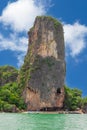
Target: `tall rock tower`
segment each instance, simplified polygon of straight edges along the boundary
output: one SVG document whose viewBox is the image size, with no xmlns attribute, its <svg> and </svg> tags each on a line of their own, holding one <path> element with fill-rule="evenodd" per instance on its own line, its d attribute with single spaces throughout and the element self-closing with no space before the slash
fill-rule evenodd
<svg viewBox="0 0 87 130">
<path fill-rule="evenodd" d="M 24 63 L 21 69 L 20 74 L 20 79 L 19 83 L 20 85 L 23 89 L 23 96 L 27 105 L 27 110 L 56 110 L 62 107 L 63 106 L 64 96 L 64 88 L 65 68 L 65 59 L 64 61 L 65 55 L 64 38 L 63 33 L 63 29 L 61 23 L 55 19 L 51 17 L 43 16 L 37 16 L 33 27 L 30 30 L 28 34 L 29 34 L 29 41 L 28 50 L 25 58 Z"/>
</svg>

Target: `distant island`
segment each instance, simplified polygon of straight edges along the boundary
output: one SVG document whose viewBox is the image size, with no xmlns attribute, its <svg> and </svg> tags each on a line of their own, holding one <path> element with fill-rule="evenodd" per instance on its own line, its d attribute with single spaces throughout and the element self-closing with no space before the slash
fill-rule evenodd
<svg viewBox="0 0 87 130">
<path fill-rule="evenodd" d="M 65 76 L 66 72 L 65 53 L 64 39 L 63 30 L 62 24 L 57 20 L 56 19 L 49 16 L 37 16 L 35 20 L 34 25 L 30 30 L 28 33 L 29 37 L 29 41 L 28 50 L 24 60 L 24 64 L 22 66 L 19 70 L 11 66 L 5 65 L 7 66 L 1 66 L 0 69 L 0 112 L 15 112 L 34 111 L 55 112 L 64 113 L 87 113 L 87 97 L 82 98 L 82 91 L 77 89 L 77 88 L 72 89 L 64 85 Z"/>
</svg>

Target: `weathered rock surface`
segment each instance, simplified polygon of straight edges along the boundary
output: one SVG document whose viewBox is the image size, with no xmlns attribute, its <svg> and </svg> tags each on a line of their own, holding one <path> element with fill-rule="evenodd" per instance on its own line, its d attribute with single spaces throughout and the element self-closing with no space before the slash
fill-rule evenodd
<svg viewBox="0 0 87 130">
<path fill-rule="evenodd" d="M 22 88 L 24 88 L 23 95 L 25 102 L 27 105 L 27 110 L 56 110 L 60 108 L 62 108 L 64 99 L 64 88 L 65 68 L 65 51 L 64 42 L 63 29 L 61 23 L 56 20 L 53 18 L 45 16 L 41 16 L 43 17 L 37 17 L 35 21 L 34 26 L 30 29 L 29 34 L 29 44 L 27 54 L 24 61 L 24 64 L 21 69 L 19 79 L 19 83 Z"/>
</svg>

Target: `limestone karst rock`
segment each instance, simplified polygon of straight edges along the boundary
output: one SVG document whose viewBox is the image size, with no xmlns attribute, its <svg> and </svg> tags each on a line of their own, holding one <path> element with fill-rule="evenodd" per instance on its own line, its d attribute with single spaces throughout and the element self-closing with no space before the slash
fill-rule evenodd
<svg viewBox="0 0 87 130">
<path fill-rule="evenodd" d="M 28 34 L 29 34 L 29 41 L 28 50 L 24 60 L 24 63 L 21 69 L 19 79 L 19 84 L 23 89 L 23 96 L 27 105 L 27 110 L 57 110 L 57 109 L 62 107 L 63 106 L 64 96 L 64 88 L 65 68 L 65 50 L 64 43 L 63 28 L 61 23 L 55 19 L 51 17 L 43 16 L 37 16 L 33 27 L 30 30 Z"/>
</svg>

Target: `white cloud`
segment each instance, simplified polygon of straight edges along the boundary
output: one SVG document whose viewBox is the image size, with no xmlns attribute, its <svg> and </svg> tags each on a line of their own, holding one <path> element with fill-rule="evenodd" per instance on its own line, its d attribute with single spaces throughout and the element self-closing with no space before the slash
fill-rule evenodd
<svg viewBox="0 0 87 130">
<path fill-rule="evenodd" d="M 25 54 L 25 52 L 21 52 L 23 53 L 16 55 L 17 57 L 18 62 L 17 65 L 19 67 L 21 67 L 24 62 L 24 59 L 23 61 Z"/>
<path fill-rule="evenodd" d="M 87 26 L 83 25 L 82 26 L 81 24 L 77 22 L 73 24 L 64 24 L 64 34 L 65 38 L 66 50 L 67 52 L 67 47 L 70 51 L 65 53 L 69 53 L 70 52 L 70 54 L 73 58 L 74 57 L 80 54 L 86 46 L 86 40 L 85 39 L 87 35 Z"/>
<path fill-rule="evenodd" d="M 22 31 L 28 31 L 30 27 L 32 27 L 34 20 L 37 15 L 44 15 L 45 13 L 45 5 L 43 5 L 41 4 L 41 0 L 40 0 L 40 4 L 38 0 L 38 5 L 35 4 L 35 1 L 37 0 L 17 0 L 17 1 L 10 3 L 8 3 L 8 4 L 4 10 L 3 11 L 1 16 L 0 17 L 0 23 L 1 21 L 4 25 L 9 26 L 15 31 L 21 32 Z"/>
<path fill-rule="evenodd" d="M 23 63 L 23 60 L 25 55 L 27 51 L 28 44 L 28 40 L 27 37 L 18 37 L 17 35 L 13 34 L 11 34 L 9 38 L 7 38 L 3 37 L 0 33 L 0 51 L 7 50 L 13 51 L 15 53 L 16 51 L 16 55 L 18 62 L 17 64 L 19 68 Z"/>
<path fill-rule="evenodd" d="M 26 52 L 27 51 L 28 39 L 25 37 L 17 37 L 17 35 L 13 34 L 8 38 L 6 38 L 0 34 L 0 51 L 5 50 L 17 51 L 22 52 Z"/>
</svg>

